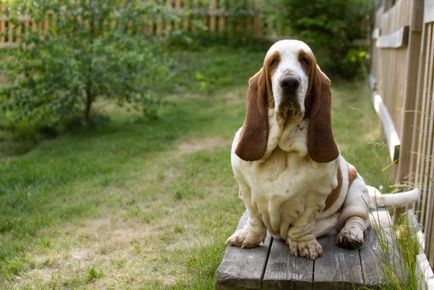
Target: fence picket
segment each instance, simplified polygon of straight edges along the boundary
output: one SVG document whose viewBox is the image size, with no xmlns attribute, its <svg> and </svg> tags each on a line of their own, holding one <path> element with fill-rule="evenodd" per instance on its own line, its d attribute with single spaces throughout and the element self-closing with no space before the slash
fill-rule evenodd
<svg viewBox="0 0 434 290">
<path fill-rule="evenodd" d="M 221 0 L 210 0 L 206 1 L 194 0 L 166 0 L 164 3 L 166 11 L 155 14 L 151 13 L 142 16 L 143 20 L 143 27 L 137 30 L 149 35 L 161 35 L 165 36 L 170 35 L 172 31 L 177 31 L 182 30 L 188 32 L 198 32 L 198 24 L 201 29 L 213 33 L 226 34 L 230 31 L 241 33 L 245 33 L 255 37 L 276 36 L 278 27 L 272 27 L 269 22 L 265 22 L 261 21 L 260 16 L 261 10 L 259 4 L 261 0 L 249 1 L 243 1 L 247 10 L 240 15 L 235 16 L 230 13 L 230 2 Z M 42 21 L 38 22 L 26 16 L 19 18 L 20 25 L 14 26 L 5 15 L 6 4 L 0 4 L 0 32 L 4 32 L 4 35 L 0 35 L 0 48 L 4 46 L 16 45 L 25 34 L 30 31 L 35 32 L 46 33 L 55 22 L 50 18 L 56 15 L 46 15 Z M 114 22 L 105 24 L 115 28 L 118 23 Z M 147 3 L 151 3 L 154 1 L 150 0 Z"/>
<path fill-rule="evenodd" d="M 428 52 L 426 61 L 428 65 L 425 66 L 426 69 L 424 75 L 423 93 L 422 94 L 424 101 L 422 105 L 422 127 L 421 136 L 422 146 L 420 154 L 421 154 L 420 167 L 418 174 L 420 174 L 420 184 L 424 192 L 426 192 L 428 188 L 426 188 L 426 173 L 427 165 L 428 161 L 425 155 L 428 150 L 428 136 L 427 132 L 429 127 L 430 112 L 429 114 L 430 103 L 430 99 L 426 96 L 428 95 L 427 90 L 430 81 L 429 78 L 429 65 L 433 65 L 433 59 L 434 55 L 429 53 L 432 48 L 432 40 L 433 33 L 432 28 L 430 25 L 427 30 L 427 48 Z M 422 201 L 421 214 L 420 212 L 422 224 L 426 225 L 426 215 L 428 200 L 428 194 L 424 194 Z"/>
<path fill-rule="evenodd" d="M 433 131 L 434 123 L 433 118 L 434 108 L 434 104 L 432 96 L 433 88 L 433 79 L 434 53 L 432 53 L 434 49 L 434 33 L 432 25 L 428 27 L 430 28 L 430 37 L 428 40 L 430 44 L 430 59 L 427 66 L 428 66 L 426 93 L 425 96 L 428 100 L 427 109 L 426 121 L 427 125 L 426 131 L 426 149 L 424 150 L 425 160 L 425 164 L 423 172 L 423 183 L 425 187 L 428 198 L 427 205 L 425 211 L 425 220 L 424 224 L 426 228 L 426 237 L 431 237 L 433 229 L 432 212 L 434 209 L 434 197 L 432 193 L 432 182 L 431 178 L 432 168 L 433 136 L 434 136 Z M 428 254 L 430 254 L 434 249 L 430 248 L 431 244 L 428 244 Z"/>
</svg>

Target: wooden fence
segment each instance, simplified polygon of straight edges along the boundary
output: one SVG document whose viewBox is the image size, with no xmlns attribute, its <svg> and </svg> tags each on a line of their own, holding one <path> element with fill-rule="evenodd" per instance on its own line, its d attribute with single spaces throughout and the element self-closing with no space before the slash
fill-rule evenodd
<svg viewBox="0 0 434 290">
<path fill-rule="evenodd" d="M 263 17 L 266 12 L 262 8 L 261 1 L 255 0 L 247 0 L 239 1 L 234 8 L 235 1 L 217 0 L 166 0 L 164 10 L 150 15 L 143 15 L 146 19 L 142 30 L 144 34 L 151 35 L 167 35 L 174 31 L 193 32 L 204 31 L 222 35 L 226 35 L 230 33 L 242 33 L 246 36 L 250 37 L 265 38 L 275 38 L 279 35 L 285 35 L 284 27 L 277 21 L 270 17 Z M 35 22 L 27 15 L 18 16 L 18 24 L 11 21 L 6 12 L 9 6 L 0 3 L 0 47 L 14 46 L 19 42 L 23 34 L 29 31 L 37 31 L 42 33 L 47 30 L 51 23 L 49 14 L 42 22 Z"/>
<path fill-rule="evenodd" d="M 424 235 L 424 248 L 432 267 L 434 263 L 434 164 L 433 160 L 434 152 L 434 31 L 434 0 L 383 0 L 381 5 L 375 13 L 375 26 L 372 35 L 372 49 L 371 84 L 376 108 L 382 120 L 389 147 L 391 159 L 396 163 L 396 181 L 409 187 L 419 187 L 422 193 L 420 201 L 413 208 L 423 229 Z"/>
</svg>

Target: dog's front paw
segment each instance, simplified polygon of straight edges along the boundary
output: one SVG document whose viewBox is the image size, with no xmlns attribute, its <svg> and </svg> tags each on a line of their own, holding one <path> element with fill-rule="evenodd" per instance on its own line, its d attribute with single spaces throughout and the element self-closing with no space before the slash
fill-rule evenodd
<svg viewBox="0 0 434 290">
<path fill-rule="evenodd" d="M 251 248 L 256 247 L 262 242 L 263 242 L 265 238 L 265 234 L 261 235 L 245 229 L 240 229 L 242 230 L 237 230 L 231 237 L 230 236 L 226 242 L 226 244 L 243 248 Z"/>
<path fill-rule="evenodd" d="M 337 238 L 337 244 L 339 247 L 353 249 L 359 248 L 363 245 L 364 239 L 364 234 L 361 228 L 360 227 L 353 225 L 349 226 L 345 226 L 340 232 Z"/>
<path fill-rule="evenodd" d="M 295 256 L 300 256 L 308 258 L 312 260 L 314 260 L 318 257 L 322 256 L 323 251 L 322 247 L 318 242 L 316 239 L 311 240 L 307 241 L 298 241 L 292 240 L 288 238 L 287 242 L 289 246 L 290 250 L 290 253 Z"/>
</svg>

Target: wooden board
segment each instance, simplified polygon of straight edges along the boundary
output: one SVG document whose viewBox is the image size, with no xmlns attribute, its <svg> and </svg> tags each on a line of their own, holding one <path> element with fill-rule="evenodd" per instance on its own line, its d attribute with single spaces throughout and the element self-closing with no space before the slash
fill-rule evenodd
<svg viewBox="0 0 434 290">
<path fill-rule="evenodd" d="M 375 28 L 372 32 L 372 39 L 377 40 L 380 36 L 380 30 L 379 28 Z"/>
<path fill-rule="evenodd" d="M 369 230 L 363 246 L 360 250 L 349 250 L 340 248 L 335 245 L 336 236 L 323 237 L 319 239 L 324 251 L 323 256 L 313 261 L 305 258 L 292 256 L 287 245 L 282 240 L 274 238 L 268 235 L 266 241 L 263 246 L 253 249 L 242 249 L 235 247 L 228 247 L 223 260 L 217 271 L 216 289 L 301 289 L 353 289 L 357 288 L 368 289 L 377 287 L 384 281 L 382 270 L 383 253 L 373 230 Z M 372 223 L 377 226 L 384 227 L 384 233 L 390 234 L 391 217 L 386 210 L 379 210 L 372 213 Z M 399 265 L 401 261 L 392 247 L 391 258 Z M 239 222 L 238 229 L 246 223 L 247 217 L 245 213 Z M 399 268 L 397 274 L 401 275 Z"/>
<path fill-rule="evenodd" d="M 405 46 L 408 42 L 409 30 L 409 26 L 407 25 L 392 33 L 382 36 L 379 37 L 376 44 L 378 48 L 400 48 Z"/>
<path fill-rule="evenodd" d="M 386 106 L 383 101 L 381 96 L 376 92 L 374 90 L 372 98 L 373 104 L 376 112 L 380 118 L 382 123 L 384 133 L 386 137 L 387 143 L 389 150 L 389 154 L 392 162 L 398 162 L 400 147 L 400 141 L 395 127 L 392 119 Z"/>
<path fill-rule="evenodd" d="M 269 235 L 262 246 L 251 249 L 242 249 L 238 247 L 229 246 L 226 250 L 223 260 L 217 271 L 216 289 L 261 289 L 261 281 L 268 258 L 269 248 L 272 242 L 272 238 Z M 245 212 L 240 221 L 237 230 L 243 227 L 247 221 L 247 215 Z"/>
<path fill-rule="evenodd" d="M 408 210 L 406 214 L 408 224 L 413 234 L 415 234 L 417 238 L 418 242 L 420 248 L 419 253 L 416 257 L 416 274 L 419 279 L 418 280 L 419 289 L 430 289 L 430 290 L 434 289 L 434 274 L 432 270 L 426 255 L 424 254 L 425 240 L 422 231 L 421 227 L 417 221 L 417 217 L 413 210 Z"/>
<path fill-rule="evenodd" d="M 433 290 L 434 288 L 434 275 L 429 263 L 425 254 L 421 253 L 416 258 L 416 272 L 419 277 L 418 282 L 420 289 L 424 289 Z"/>
<path fill-rule="evenodd" d="M 330 236 L 328 237 L 320 238 L 319 241 L 323 247 L 324 253 L 322 257 L 315 260 L 314 287 L 316 289 L 332 290 L 333 289 L 354 289 L 356 286 L 363 285 L 363 279 L 362 268 L 359 256 L 359 251 L 354 249 L 350 250 L 340 248 L 336 246 L 336 236 Z"/>
<path fill-rule="evenodd" d="M 424 23 L 434 22 L 434 0 L 424 0 Z"/>
<path fill-rule="evenodd" d="M 374 231 L 371 227 L 368 232 L 367 238 L 364 244 L 360 250 L 360 257 L 362 269 L 363 273 L 364 283 L 367 287 L 374 286 L 384 281 L 384 277 L 382 271 L 381 260 L 383 255 Z"/>
<path fill-rule="evenodd" d="M 288 245 L 287 246 L 283 240 L 274 239 L 271 249 L 265 273 L 263 279 L 263 289 L 311 289 L 313 279 L 314 261 L 299 257 L 291 256 Z"/>
<path fill-rule="evenodd" d="M 396 183 L 399 183 L 407 178 L 410 173 L 410 166 L 412 155 L 412 145 L 416 141 L 412 139 L 413 132 L 415 128 L 414 123 L 415 108 L 416 100 L 415 96 L 417 92 L 418 69 L 419 65 L 417 61 L 407 61 L 406 73 L 404 80 L 404 92 L 403 110 L 401 114 L 402 123 L 405 124 L 399 133 L 401 143 L 400 150 L 399 162 L 395 176 Z M 409 60 L 418 60 L 421 46 L 422 7 L 420 0 L 414 0 L 412 6 L 412 21 L 408 38 L 407 55 Z M 398 209 L 398 211 L 402 211 L 402 209 Z"/>
</svg>

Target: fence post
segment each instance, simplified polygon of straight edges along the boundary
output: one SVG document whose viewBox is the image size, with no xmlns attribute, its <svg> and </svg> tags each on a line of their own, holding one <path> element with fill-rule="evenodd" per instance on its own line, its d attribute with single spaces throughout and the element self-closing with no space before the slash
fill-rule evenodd
<svg viewBox="0 0 434 290">
<path fill-rule="evenodd" d="M 5 38 L 3 34 L 4 34 L 5 30 L 4 20 L 5 18 L 3 11 L 4 7 L 2 3 L 0 3 L 0 48 L 4 45 L 5 41 Z"/>
<path fill-rule="evenodd" d="M 209 22 L 209 29 L 211 32 L 215 32 L 216 30 L 216 24 L 217 4 L 217 0 L 212 0 L 210 1 L 209 12 L 210 17 Z"/>
<path fill-rule="evenodd" d="M 261 37 L 262 35 L 262 26 L 260 17 L 262 8 L 261 7 L 261 2 L 260 0 L 256 0 L 254 3 L 254 5 L 253 9 L 254 13 L 253 18 L 254 16 L 253 23 L 253 27 L 254 35 L 257 37 Z"/>
<path fill-rule="evenodd" d="M 404 103 L 404 110 L 402 114 L 403 124 L 400 136 L 401 136 L 401 144 L 398 171 L 397 169 L 396 180 L 401 183 L 404 180 L 409 180 L 411 157 L 411 152 L 413 140 L 412 137 L 414 129 L 414 122 L 415 98 L 417 91 L 418 70 L 419 60 L 418 56 L 420 52 L 422 15 L 423 12 L 422 7 L 422 0 L 412 0 L 411 10 L 411 17 L 409 33 L 409 38 L 407 52 L 407 58 L 406 62 L 408 65 L 406 71 L 404 93 L 405 98 Z"/>
</svg>

